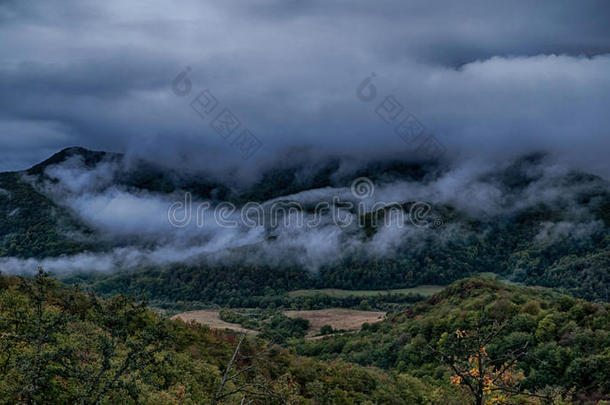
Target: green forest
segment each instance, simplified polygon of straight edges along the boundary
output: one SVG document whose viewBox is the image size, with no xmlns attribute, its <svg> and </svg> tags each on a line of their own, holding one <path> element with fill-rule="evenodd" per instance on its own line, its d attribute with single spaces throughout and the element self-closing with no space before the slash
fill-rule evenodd
<svg viewBox="0 0 610 405">
<path fill-rule="evenodd" d="M 255 336 L 211 329 L 199 324 L 170 320 L 146 304 L 121 295 L 106 299 L 59 283 L 42 270 L 34 277 L 0 276 L 0 374 L 0 403 L 123 403 L 128 404 L 199 403 L 234 404 L 243 400 L 272 404 L 458 404 L 471 403 L 540 404 L 596 403 L 610 394 L 610 306 L 575 298 L 545 289 L 512 285 L 488 279 L 470 278 L 455 282 L 429 299 L 402 310 L 391 311 L 385 321 L 364 325 L 359 333 L 333 336 L 314 341 L 302 339 L 308 321 L 288 319 L 270 310 L 267 320 L 249 326 L 261 327 L 262 333 Z M 224 317 L 235 322 L 248 322 L 235 313 L 227 312 Z"/>
</svg>

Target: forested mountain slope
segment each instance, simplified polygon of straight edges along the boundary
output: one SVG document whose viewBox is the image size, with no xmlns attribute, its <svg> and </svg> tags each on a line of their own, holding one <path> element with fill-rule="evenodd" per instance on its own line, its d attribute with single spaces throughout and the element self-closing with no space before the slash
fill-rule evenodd
<svg viewBox="0 0 610 405">
<path fill-rule="evenodd" d="M 186 172 L 117 154 L 69 148 L 27 171 L 0 174 L 0 260 L 0 269 L 13 272 L 25 268 L 13 259 L 60 257 L 82 272 L 78 278 L 93 286 L 99 293 L 133 292 L 162 300 L 189 300 L 225 303 L 233 291 L 248 295 L 263 295 L 266 288 L 282 291 L 301 288 L 387 289 L 429 284 L 445 284 L 472 274 L 492 272 L 517 282 L 560 288 L 583 298 L 608 300 L 610 235 L 610 187 L 602 178 L 561 167 L 544 154 L 531 154 L 497 167 L 460 169 L 433 162 L 355 162 L 335 157 L 306 164 L 296 159 L 261 171 L 259 177 L 249 183 L 239 184 L 201 172 Z M 406 216 L 400 226 L 384 226 L 384 218 L 392 213 L 390 208 L 371 208 L 363 213 L 356 210 L 358 198 L 347 212 L 362 226 L 338 227 L 326 216 L 317 228 L 272 226 L 267 221 L 254 230 L 241 225 L 233 229 L 210 224 L 179 229 L 167 223 L 168 207 L 190 192 L 194 203 L 233 203 L 237 210 L 257 201 L 267 208 L 278 201 L 297 204 L 306 219 L 313 215 L 313 206 L 339 196 L 353 199 L 349 190 L 353 180 L 364 176 L 374 185 L 375 199 L 390 202 Z M 421 227 L 409 220 L 410 210 L 418 200 L 431 207 Z M 87 254 L 88 262 L 108 263 L 102 272 L 92 276 L 87 265 L 79 265 L 77 253 Z M 57 264 L 49 270 L 60 272 L 63 267 Z"/>
</svg>

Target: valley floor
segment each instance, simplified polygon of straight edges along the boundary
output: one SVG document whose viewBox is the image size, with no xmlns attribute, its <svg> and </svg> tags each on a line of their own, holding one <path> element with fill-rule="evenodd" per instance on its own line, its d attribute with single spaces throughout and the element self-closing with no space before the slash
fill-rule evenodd
<svg viewBox="0 0 610 405">
<path fill-rule="evenodd" d="M 284 311 L 281 313 L 290 318 L 300 318 L 309 321 L 309 328 L 307 332 L 306 339 L 310 339 L 319 336 L 322 326 L 329 325 L 334 330 L 345 332 L 359 331 L 363 324 L 368 323 L 373 323 L 381 321 L 385 318 L 386 313 L 378 311 L 367 311 L 339 308 L 326 308 L 328 309 L 297 311 Z M 227 322 L 221 319 L 219 310 L 197 310 L 182 313 L 172 316 L 172 321 L 177 319 L 187 322 L 193 321 L 209 327 L 213 329 L 223 330 L 227 329 L 236 332 L 252 334 L 258 334 L 256 330 L 245 328 L 238 324 Z"/>
</svg>

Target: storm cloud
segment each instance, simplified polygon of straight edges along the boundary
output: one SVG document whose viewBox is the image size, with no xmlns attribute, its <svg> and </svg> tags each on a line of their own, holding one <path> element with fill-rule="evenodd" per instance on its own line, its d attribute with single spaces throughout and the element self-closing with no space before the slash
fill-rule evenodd
<svg viewBox="0 0 610 405">
<path fill-rule="evenodd" d="M 66 146 L 78 145 L 95 149 L 118 151 L 172 165 L 229 171 L 240 167 L 239 176 L 278 158 L 287 147 L 306 146 L 321 154 L 333 152 L 371 158 L 393 153 L 410 154 L 409 148 L 376 113 L 377 106 L 390 94 L 445 146 L 450 158 L 496 159 L 533 150 L 548 150 L 567 162 L 606 176 L 610 175 L 606 152 L 609 148 L 610 106 L 610 5 L 603 1 L 504 2 L 486 1 L 420 3 L 413 1 L 222 1 L 149 2 L 145 7 L 134 1 L 7 1 L 0 3 L 0 154 L 0 170 L 24 169 Z M 218 112 L 227 107 L 263 144 L 249 161 L 242 161 L 239 151 L 210 127 L 213 116 L 202 119 L 188 104 L 205 88 L 219 101 Z M 356 98 L 356 87 L 373 73 L 377 97 L 369 103 Z M 180 97 L 172 91 L 172 80 L 189 66 L 190 94 Z"/>
</svg>

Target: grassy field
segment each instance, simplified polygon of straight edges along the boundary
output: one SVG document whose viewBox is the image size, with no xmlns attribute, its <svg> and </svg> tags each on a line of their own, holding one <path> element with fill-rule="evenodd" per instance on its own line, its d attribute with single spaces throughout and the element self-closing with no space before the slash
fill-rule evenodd
<svg viewBox="0 0 610 405">
<path fill-rule="evenodd" d="M 258 333 L 257 331 L 246 329 L 237 324 L 228 323 L 220 319 L 218 310 L 198 310 L 181 313 L 176 315 L 170 319 L 180 319 L 185 322 L 195 321 L 195 322 L 206 325 L 213 329 L 218 329 L 222 330 L 227 329 L 233 330 L 238 332 L 253 333 Z"/>
<path fill-rule="evenodd" d="M 424 296 L 430 296 L 444 288 L 443 286 L 435 285 L 423 285 L 418 287 L 401 289 L 381 290 L 353 290 L 331 289 L 318 289 L 296 290 L 289 293 L 289 297 L 295 297 L 312 296 L 318 294 L 326 295 L 338 298 L 342 298 L 350 296 L 367 297 L 386 294 L 389 292 L 395 294 L 420 294 Z"/>
<path fill-rule="evenodd" d="M 385 312 L 367 311 L 363 311 L 348 309 L 334 308 L 320 310 L 284 311 L 283 314 L 292 318 L 301 318 L 309 320 L 311 326 L 306 336 L 310 338 L 320 333 L 321 326 L 329 325 L 338 330 L 351 331 L 358 331 L 364 323 L 373 323 L 383 320 L 385 316 Z M 213 329 L 229 329 L 238 332 L 252 333 L 257 334 L 257 331 L 246 329 L 237 324 L 228 323 L 220 319 L 218 310 L 196 310 L 175 315 L 171 319 L 180 319 L 186 322 L 194 321 L 208 326 Z"/>
<path fill-rule="evenodd" d="M 284 315 L 293 318 L 300 318 L 307 319 L 310 323 L 310 328 L 308 332 L 308 337 L 316 335 L 320 332 L 321 327 L 325 325 L 329 325 L 338 330 L 355 331 L 359 330 L 364 323 L 372 323 L 382 321 L 385 316 L 385 312 L 363 311 L 349 309 L 333 308 L 328 309 L 319 310 L 285 311 Z"/>
</svg>

